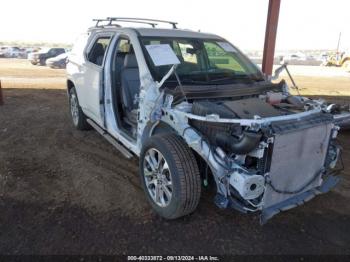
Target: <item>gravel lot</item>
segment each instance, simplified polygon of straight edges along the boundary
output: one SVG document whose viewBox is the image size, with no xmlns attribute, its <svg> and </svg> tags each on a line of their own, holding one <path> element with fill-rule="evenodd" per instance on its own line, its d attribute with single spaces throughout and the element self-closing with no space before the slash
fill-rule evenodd
<svg viewBox="0 0 350 262">
<path fill-rule="evenodd" d="M 219 210 L 212 201 L 213 193 L 209 190 L 204 189 L 200 204 L 195 214 L 173 221 L 163 220 L 152 212 L 140 186 L 137 159 L 127 160 L 94 131 L 80 132 L 75 130 L 70 121 L 64 84 L 64 71 L 29 65 L 28 61 L 0 59 L 0 77 L 4 86 L 5 105 L 0 108 L 0 254 L 192 254 L 350 254 L 350 151 L 350 132 L 344 132 L 338 137 L 344 149 L 343 159 L 346 167 L 342 174 L 342 183 L 332 192 L 318 197 L 301 207 L 282 213 L 263 226 L 259 226 L 259 217 L 255 215 L 243 215 L 233 210 Z M 314 94 L 319 89 L 323 95 L 331 95 L 333 100 L 349 103 L 350 78 L 344 77 L 308 78 L 297 74 L 296 78 L 304 93 Z"/>
</svg>

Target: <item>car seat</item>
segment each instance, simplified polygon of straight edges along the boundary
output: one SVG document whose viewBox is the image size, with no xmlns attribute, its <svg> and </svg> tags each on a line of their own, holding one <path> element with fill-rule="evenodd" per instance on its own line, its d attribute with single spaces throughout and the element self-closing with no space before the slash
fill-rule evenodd
<svg viewBox="0 0 350 262">
<path fill-rule="evenodd" d="M 139 71 L 137 62 L 135 54 L 130 54 L 130 53 L 125 56 L 123 69 L 121 71 L 121 83 L 122 103 L 126 118 L 124 120 L 128 123 L 132 125 L 136 125 L 137 121 L 137 113 L 138 105 L 137 96 L 140 90 L 140 82 Z"/>
</svg>

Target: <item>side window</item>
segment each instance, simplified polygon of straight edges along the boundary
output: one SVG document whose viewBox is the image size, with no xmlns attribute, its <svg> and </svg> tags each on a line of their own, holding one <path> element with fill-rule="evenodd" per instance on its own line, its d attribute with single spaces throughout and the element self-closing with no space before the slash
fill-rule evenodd
<svg viewBox="0 0 350 262">
<path fill-rule="evenodd" d="M 118 48 L 117 52 L 120 53 L 128 53 L 130 50 L 130 41 L 127 39 L 121 39 L 118 44 Z"/>
<path fill-rule="evenodd" d="M 51 55 L 55 55 L 55 56 L 59 54 L 58 49 L 51 49 L 50 52 Z"/>
<path fill-rule="evenodd" d="M 103 59 L 108 46 L 110 42 L 110 37 L 99 37 L 95 42 L 93 46 L 88 54 L 88 60 L 93 63 L 97 65 L 102 65 Z"/>
</svg>

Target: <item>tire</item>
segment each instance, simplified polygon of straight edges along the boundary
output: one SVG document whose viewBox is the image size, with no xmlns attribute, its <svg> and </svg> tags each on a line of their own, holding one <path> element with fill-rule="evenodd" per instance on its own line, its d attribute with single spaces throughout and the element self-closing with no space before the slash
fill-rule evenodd
<svg viewBox="0 0 350 262">
<path fill-rule="evenodd" d="M 37 65 L 37 62 L 35 62 L 31 61 L 32 66 L 33 65 Z"/>
<path fill-rule="evenodd" d="M 69 91 L 69 101 L 70 111 L 72 119 L 73 124 L 77 130 L 90 130 L 91 128 L 91 126 L 87 123 L 87 119 L 81 108 L 79 104 L 78 97 L 74 86 Z"/>
<path fill-rule="evenodd" d="M 157 214 L 167 219 L 175 219 L 192 213 L 198 205 L 201 193 L 201 181 L 198 166 L 195 157 L 188 146 L 183 139 L 175 134 L 160 134 L 149 138 L 144 145 L 141 151 L 140 157 L 139 172 L 142 184 L 148 200 Z M 158 174 L 154 174 L 150 164 L 152 155 L 156 161 L 154 166 L 158 166 Z M 157 195 L 161 195 L 157 204 L 156 190 L 156 186 L 162 188 Z M 169 198 L 166 192 L 171 193 Z M 164 161 L 160 160 L 163 156 Z M 157 180 L 157 182 L 151 182 Z"/>
<path fill-rule="evenodd" d="M 346 71 L 350 71 L 350 59 L 349 59 L 345 61 L 344 62 L 342 65 L 342 66 Z"/>
</svg>

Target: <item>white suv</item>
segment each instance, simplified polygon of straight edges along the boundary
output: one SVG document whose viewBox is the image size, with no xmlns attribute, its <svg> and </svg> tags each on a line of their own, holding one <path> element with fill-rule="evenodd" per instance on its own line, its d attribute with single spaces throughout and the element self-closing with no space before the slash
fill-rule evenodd
<svg viewBox="0 0 350 262">
<path fill-rule="evenodd" d="M 301 204 L 318 194 L 326 192 L 338 182 L 336 164 L 340 150 L 336 142 L 338 127 L 335 122 L 349 120 L 349 112 L 339 114 L 339 106 L 327 104 L 321 100 L 313 100 L 303 97 L 290 95 L 285 81 L 273 83 L 243 54 L 236 47 L 217 35 L 177 29 L 175 22 L 130 18 L 102 18 L 78 40 L 70 55 L 67 67 L 67 84 L 73 125 L 80 130 L 94 128 L 128 158 L 135 156 L 140 158 L 140 177 L 149 202 L 159 215 L 169 219 L 181 217 L 194 211 L 199 202 L 202 188 L 211 183 L 215 185 L 217 193 L 214 202 L 221 208 L 231 207 L 245 213 L 260 211 L 262 223 L 279 212 Z M 147 23 L 152 28 L 121 27 L 118 23 Z M 174 28 L 168 29 L 154 28 L 159 23 L 168 23 Z"/>
</svg>

